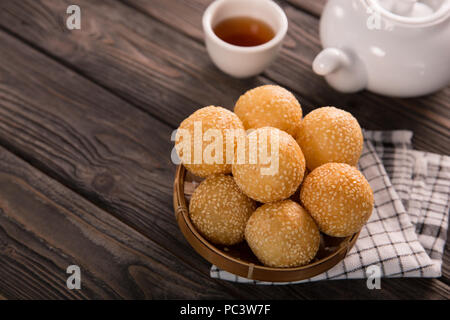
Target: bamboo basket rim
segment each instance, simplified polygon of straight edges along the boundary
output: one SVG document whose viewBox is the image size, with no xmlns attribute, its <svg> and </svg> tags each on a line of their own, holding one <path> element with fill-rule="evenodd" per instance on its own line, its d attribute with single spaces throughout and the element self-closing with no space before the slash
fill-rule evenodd
<svg viewBox="0 0 450 320">
<path fill-rule="evenodd" d="M 303 266 L 282 268 L 276 267 L 272 267 L 256 264 L 238 259 L 219 249 L 200 234 L 192 223 L 189 217 L 189 213 L 184 191 L 184 185 L 187 170 L 181 163 L 177 168 L 174 183 L 174 194 L 173 198 L 174 204 L 175 217 L 186 239 L 195 250 L 208 261 L 231 273 L 236 274 L 236 270 L 232 270 L 228 266 L 221 265 L 221 261 L 210 256 L 201 253 L 196 246 L 184 233 L 181 223 L 184 222 L 191 233 L 202 245 L 217 255 L 231 262 L 249 270 L 247 275 L 251 276 L 250 271 L 259 270 L 270 272 L 285 273 L 290 273 L 298 271 L 307 271 L 322 266 L 326 269 L 320 268 L 320 271 L 309 277 L 300 277 L 296 280 L 261 280 L 264 281 L 275 281 L 279 282 L 304 280 L 329 270 L 339 262 L 343 260 L 358 238 L 360 231 L 351 236 L 345 237 L 343 241 L 338 245 L 338 249 L 327 256 L 319 260 Z M 238 275 L 246 277 L 245 275 L 239 274 Z M 339 255 L 341 258 L 336 260 Z M 262 279 L 253 279 L 257 281 Z"/>
</svg>

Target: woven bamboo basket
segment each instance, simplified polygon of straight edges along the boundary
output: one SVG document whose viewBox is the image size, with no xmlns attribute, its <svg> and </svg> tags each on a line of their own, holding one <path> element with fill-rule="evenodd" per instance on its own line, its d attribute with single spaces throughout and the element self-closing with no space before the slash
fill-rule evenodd
<svg viewBox="0 0 450 320">
<path fill-rule="evenodd" d="M 188 199 L 198 184 L 201 180 L 187 172 L 184 166 L 179 165 L 177 169 L 174 184 L 174 194 L 173 199 L 174 203 L 175 217 L 184 236 L 197 253 L 207 260 L 221 269 L 243 277 L 255 280 L 274 282 L 282 282 L 299 281 L 313 277 L 330 269 L 343 259 L 354 244 L 358 238 L 359 232 L 351 236 L 344 238 L 337 238 L 331 237 L 321 234 L 321 242 L 319 250 L 315 258 L 307 265 L 291 268 L 277 268 L 264 266 L 258 261 L 245 241 L 238 245 L 225 247 L 216 245 L 209 242 L 196 230 L 189 217 L 188 206 Z"/>
</svg>

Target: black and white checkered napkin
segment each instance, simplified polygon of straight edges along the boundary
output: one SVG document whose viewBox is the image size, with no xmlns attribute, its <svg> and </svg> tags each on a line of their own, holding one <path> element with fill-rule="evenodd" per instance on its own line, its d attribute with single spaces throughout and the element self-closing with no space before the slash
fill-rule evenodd
<svg viewBox="0 0 450 320">
<path fill-rule="evenodd" d="M 447 235 L 449 207 L 450 181 L 450 157 L 412 150 L 412 131 L 364 131 L 365 140 L 364 147 L 359 163 L 359 168 L 369 182 L 373 190 L 375 203 L 374 210 L 369 220 L 363 228 L 357 241 L 344 260 L 328 271 L 303 282 L 333 279 L 346 279 L 367 278 L 366 270 L 369 266 L 378 265 L 383 277 L 441 277 L 442 258 Z M 212 266 L 210 274 L 214 278 L 243 283 L 268 284 L 274 283 L 256 281 L 237 276 Z"/>
</svg>

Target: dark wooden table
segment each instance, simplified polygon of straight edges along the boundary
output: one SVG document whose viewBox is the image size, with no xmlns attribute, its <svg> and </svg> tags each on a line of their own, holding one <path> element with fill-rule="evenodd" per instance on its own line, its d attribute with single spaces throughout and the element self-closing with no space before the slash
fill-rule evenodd
<svg viewBox="0 0 450 320">
<path fill-rule="evenodd" d="M 289 31 L 282 51 L 273 65 L 260 76 L 245 80 L 237 80 L 224 75 L 212 65 L 202 42 L 201 15 L 210 0 L 120 0 L 1 0 L 0 5 L 0 299 L 171 298 L 345 299 L 374 298 L 397 299 L 449 299 L 449 252 L 447 244 L 442 278 L 436 279 L 382 279 L 382 290 L 368 290 L 364 280 L 322 282 L 291 286 L 265 286 L 241 285 L 210 279 L 208 262 L 201 258 L 184 239 L 175 222 L 172 205 L 172 186 L 175 167 L 169 158 L 172 148 L 171 133 L 184 118 L 200 107 L 213 104 L 232 108 L 236 99 L 247 89 L 263 84 L 277 83 L 294 91 L 306 112 L 323 105 L 336 105 L 353 113 L 365 129 L 413 129 L 415 148 L 449 155 L 450 89 L 420 99 L 392 99 L 365 92 L 349 95 L 337 93 L 311 72 L 311 62 L 320 49 L 318 37 L 318 19 L 325 0 L 293 0 L 281 3 L 289 19 Z M 72 3 L 81 7 L 81 30 L 66 29 L 66 9 Z M 79 265 L 82 273 L 82 290 L 68 290 L 66 268 L 70 265 Z"/>
</svg>

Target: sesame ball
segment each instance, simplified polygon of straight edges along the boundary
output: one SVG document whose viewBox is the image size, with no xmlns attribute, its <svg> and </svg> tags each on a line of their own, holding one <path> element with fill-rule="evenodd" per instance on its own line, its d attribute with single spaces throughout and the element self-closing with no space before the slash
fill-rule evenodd
<svg viewBox="0 0 450 320">
<path fill-rule="evenodd" d="M 368 182 L 365 178 L 355 167 L 341 163 L 327 163 L 313 170 L 305 179 L 302 185 L 300 194 L 301 202 L 306 210 L 308 211 L 316 222 L 320 230 L 325 234 L 336 237 L 342 237 L 349 236 L 359 231 L 367 221 L 372 213 L 374 203 L 373 192 Z"/>
<path fill-rule="evenodd" d="M 323 164 L 331 162 L 346 163 L 355 167 L 362 152 L 363 144 L 363 137 L 361 129 L 356 119 L 349 112 L 332 107 L 323 107 L 315 110 L 306 115 L 301 124 L 296 138 L 303 151 L 308 169 L 312 170 Z"/>
<path fill-rule="evenodd" d="M 247 224 L 245 231 L 245 237 L 252 251 L 263 264 L 273 267 L 293 267 L 306 264 L 314 258 L 319 248 L 320 240 L 320 233 L 315 223 L 309 214 L 298 204 L 290 200 L 283 201 L 266 204 L 258 208 L 251 216 Z"/>
<path fill-rule="evenodd" d="M 256 203 L 241 192 L 231 176 L 221 174 L 211 176 L 202 181 L 193 193 L 189 206 L 189 213 L 191 220 L 198 231 L 207 239 L 215 244 L 228 245 L 232 245 L 241 242 L 244 238 L 244 233 L 246 224 L 252 212 L 256 209 Z"/>
<path fill-rule="evenodd" d="M 232 173 L 237 184 L 244 193 L 251 198 L 260 202 L 266 203 L 285 199 L 291 196 L 302 182 L 305 170 L 305 160 L 301 149 L 296 142 L 294 138 L 285 132 L 275 128 L 269 127 L 263 127 L 255 130 L 246 136 L 245 145 L 245 161 L 241 161 L 239 157 L 232 167 Z"/>
<path fill-rule="evenodd" d="M 282 87 L 274 85 L 264 85 L 248 91 L 238 99 L 235 105 L 234 111 L 243 122 L 245 129 L 250 129 L 268 126 L 274 127 L 284 131 L 294 136 L 297 132 L 302 118 L 302 110 L 300 104 L 292 93 Z"/>
<path fill-rule="evenodd" d="M 192 173 L 200 177 L 206 177 L 213 174 L 226 173 L 231 173 L 231 164 L 233 161 L 233 155 L 228 160 L 227 153 L 227 147 L 231 150 L 235 151 L 239 135 L 245 137 L 245 131 L 241 121 L 234 113 L 222 107 L 210 106 L 198 110 L 183 121 L 180 125 L 177 132 L 175 148 L 184 166 Z M 237 136 L 231 140 L 226 138 L 229 132 L 233 132 Z M 188 138 L 190 138 L 190 147 L 185 148 L 191 152 L 184 152 L 184 143 L 188 144 Z M 217 146 L 223 145 L 220 151 L 214 147 Z M 215 134 L 220 134 L 220 137 L 216 137 Z M 183 136 L 187 133 L 189 137 Z M 196 151 L 199 156 L 196 157 Z"/>
</svg>

